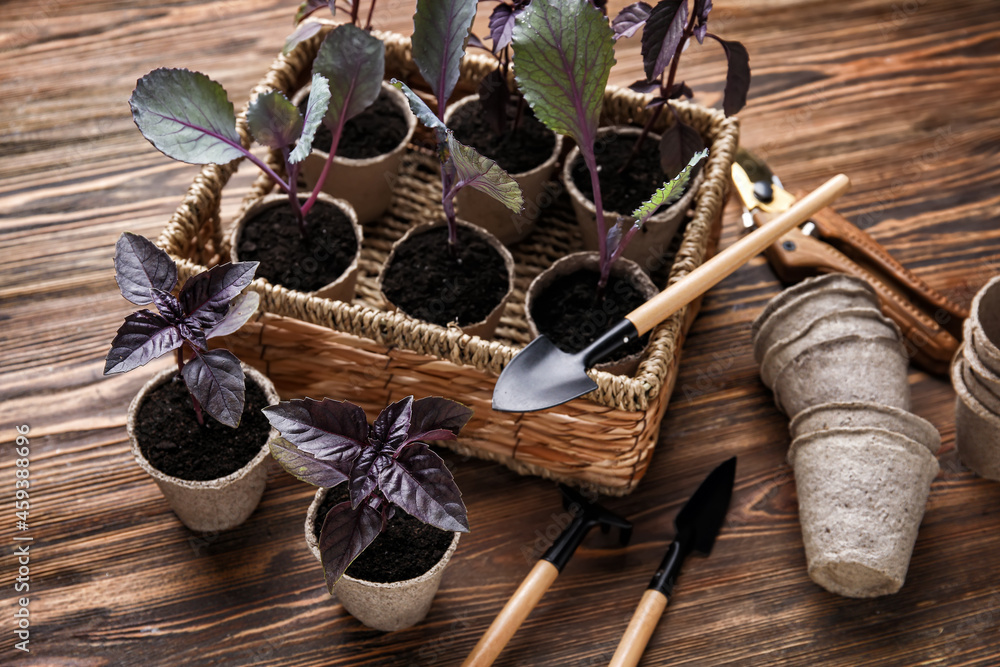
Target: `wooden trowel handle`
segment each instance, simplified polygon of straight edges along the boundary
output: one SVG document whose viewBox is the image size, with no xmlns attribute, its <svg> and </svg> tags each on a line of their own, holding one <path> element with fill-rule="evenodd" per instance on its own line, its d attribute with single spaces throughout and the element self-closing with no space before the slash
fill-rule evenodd
<svg viewBox="0 0 1000 667">
<path fill-rule="evenodd" d="M 668 598 L 660 591 L 653 589 L 647 589 L 643 595 L 617 648 L 608 667 L 636 667 L 668 603 Z"/>
<path fill-rule="evenodd" d="M 849 188 L 850 183 L 847 175 L 839 174 L 796 202 L 787 210 L 724 250 L 680 280 L 634 310 L 626 316 L 641 335 L 653 329 L 656 325 L 700 296 L 773 243 L 790 230 L 805 221 L 816 212 L 832 203 Z"/>
<path fill-rule="evenodd" d="M 555 565 L 545 560 L 539 560 L 509 600 L 463 663 L 463 667 L 486 667 L 492 664 L 531 611 L 538 603 L 544 594 L 560 573 Z"/>
</svg>

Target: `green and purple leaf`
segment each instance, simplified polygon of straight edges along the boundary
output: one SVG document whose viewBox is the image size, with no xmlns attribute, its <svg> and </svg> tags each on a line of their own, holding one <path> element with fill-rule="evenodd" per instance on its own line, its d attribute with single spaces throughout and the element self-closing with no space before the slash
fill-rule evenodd
<svg viewBox="0 0 1000 667">
<path fill-rule="evenodd" d="M 196 356 L 184 365 L 182 374 L 189 391 L 207 413 L 221 423 L 234 428 L 239 425 L 244 407 L 245 393 L 245 376 L 239 361 L 232 353 L 224 349 L 217 349 L 205 352 L 196 352 Z"/>
<path fill-rule="evenodd" d="M 378 487 L 388 500 L 419 520 L 443 530 L 465 532 L 469 530 L 467 511 L 458 488 L 451 473 L 442 459 L 425 444 L 412 444 L 402 449 L 390 463 L 381 469 L 378 479 Z"/>
<path fill-rule="evenodd" d="M 641 52 L 646 78 L 651 81 L 659 78 L 674 56 L 683 37 L 688 17 L 687 0 L 662 0 L 650 11 L 641 39 Z"/>
<path fill-rule="evenodd" d="M 137 305 L 146 305 L 152 301 L 150 290 L 154 288 L 170 292 L 177 284 L 177 272 L 175 263 L 169 255 L 145 237 L 125 231 L 117 240 L 114 260 L 116 281 L 123 297 Z"/>
<path fill-rule="evenodd" d="M 424 126 L 435 131 L 437 136 L 438 142 L 444 142 L 448 131 L 446 126 L 418 95 L 411 90 L 406 84 L 394 78 L 389 83 L 404 93 L 412 112 Z"/>
<path fill-rule="evenodd" d="M 333 507 L 324 520 L 318 543 L 328 588 L 332 595 L 335 585 L 350 565 L 375 539 L 383 528 L 384 521 L 382 513 L 368 502 L 356 510 L 352 508 L 350 502 L 345 501 Z"/>
<path fill-rule="evenodd" d="M 698 131 L 684 123 L 678 121 L 664 131 L 661 137 L 660 148 L 660 161 L 663 172 L 668 175 L 677 174 L 692 157 L 705 148 L 704 140 Z"/>
<path fill-rule="evenodd" d="M 349 120 L 366 109 L 378 98 L 385 69 L 385 47 L 383 42 L 362 29 L 350 24 L 343 24 L 331 31 L 322 44 L 313 63 L 313 71 L 329 79 L 330 100 L 323 123 L 332 129 L 340 127 Z"/>
<path fill-rule="evenodd" d="M 515 213 L 520 213 L 523 208 L 523 195 L 516 181 L 493 160 L 483 156 L 474 149 L 459 142 L 452 133 L 448 132 L 448 148 L 455 171 L 455 191 L 463 187 L 471 187 L 488 195 L 508 208 Z"/>
<path fill-rule="evenodd" d="M 112 342 L 110 350 L 106 358 L 105 375 L 123 373 L 144 365 L 154 359 L 181 346 L 183 339 L 178 329 L 160 315 L 146 309 L 127 315 Z"/>
<path fill-rule="evenodd" d="M 477 7 L 477 0 L 418 0 L 414 17 L 414 29 L 412 37 L 412 56 L 421 74 L 430 86 L 438 101 L 438 115 L 443 118 L 445 105 L 459 79 L 461 60 L 464 54 Z"/>
<path fill-rule="evenodd" d="M 269 422 L 285 438 L 305 454 L 328 461 L 343 473 L 345 477 L 349 477 L 353 462 L 367 445 L 368 429 L 366 416 L 362 408 L 345 401 L 338 401 L 327 398 L 322 401 L 307 398 L 287 401 L 262 409 Z"/>
<path fill-rule="evenodd" d="M 221 85 L 202 74 L 184 69 L 159 68 L 140 78 L 130 100 L 134 121 L 145 138 L 168 157 L 192 164 L 224 164 L 249 154 L 242 146 L 237 132 L 234 109 Z"/>
<path fill-rule="evenodd" d="M 216 324 L 204 332 L 207 338 L 229 335 L 240 329 L 255 313 L 259 305 L 260 297 L 256 292 L 248 291 L 235 298 L 232 302 L 225 316 Z"/>
<path fill-rule="evenodd" d="M 624 8 L 612 21 L 612 26 L 616 40 L 633 36 L 635 34 L 645 26 L 652 9 L 650 5 L 644 2 L 638 2 Z"/>
<path fill-rule="evenodd" d="M 517 18 L 513 38 L 515 77 L 525 99 L 531 107 L 536 117 L 555 133 L 569 135 L 575 140 L 589 165 L 593 162 L 593 149 L 608 77 L 615 62 L 612 30 L 605 16 L 591 3 L 578 0 L 533 0 L 526 10 Z"/>
<path fill-rule="evenodd" d="M 708 34 L 722 45 L 726 54 L 728 65 L 723 104 L 724 113 L 728 116 L 736 114 L 745 106 L 751 80 L 751 74 L 749 64 L 749 56 L 746 49 L 740 42 L 723 40 L 712 34 Z"/>
<path fill-rule="evenodd" d="M 320 459 L 299 449 L 283 438 L 275 438 L 270 443 L 271 454 L 286 471 L 298 479 L 314 486 L 322 488 L 331 488 L 347 480 L 347 476 L 328 460 Z"/>
<path fill-rule="evenodd" d="M 273 149 L 282 149 L 292 145 L 302 133 L 303 119 L 297 107 L 293 104 L 279 91 L 275 90 L 257 96 L 248 106 L 246 116 L 251 135 L 259 143 Z"/>
<path fill-rule="evenodd" d="M 302 120 L 302 129 L 294 149 L 289 155 L 289 163 L 296 164 L 307 158 L 312 149 L 312 144 L 318 129 L 323 122 L 329 106 L 331 94 L 327 78 L 318 73 L 314 72 L 312 78 L 310 92 L 307 102 L 306 112 Z"/>
<path fill-rule="evenodd" d="M 686 166 L 672 179 L 659 188 L 652 197 L 631 213 L 637 227 L 641 227 L 649 217 L 653 215 L 659 208 L 675 201 L 681 196 L 689 181 L 693 167 L 707 157 L 709 151 L 703 150 L 694 155 Z"/>
</svg>

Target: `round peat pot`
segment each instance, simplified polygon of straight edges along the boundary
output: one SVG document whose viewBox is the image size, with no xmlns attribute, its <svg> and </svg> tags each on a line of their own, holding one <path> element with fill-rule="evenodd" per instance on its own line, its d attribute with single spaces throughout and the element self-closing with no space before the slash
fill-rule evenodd
<svg viewBox="0 0 1000 667">
<path fill-rule="evenodd" d="M 255 456 L 239 469 L 225 476 L 205 481 L 192 481 L 170 475 L 156 468 L 143 453 L 139 440 L 140 412 L 146 399 L 152 392 L 173 379 L 177 373 L 175 367 L 160 372 L 142 387 L 129 406 L 127 424 L 132 453 L 139 466 L 154 479 L 172 509 L 184 525 L 192 530 L 202 532 L 216 532 L 231 529 L 243 523 L 257 507 L 266 485 L 269 441 L 279 435 L 272 427 L 263 439 Z M 246 376 L 262 390 L 268 405 L 276 405 L 280 400 L 272 383 L 262 374 L 245 364 L 241 364 Z M 246 421 L 249 405 L 242 416 Z M 206 421 L 213 419 L 205 414 Z M 185 405 L 190 406 L 190 396 Z M 230 427 L 217 425 L 225 430 Z"/>
<path fill-rule="evenodd" d="M 682 198 L 651 216 L 625 249 L 622 256 L 635 262 L 649 274 L 660 268 L 674 237 L 687 214 L 704 179 L 704 168 L 698 168 Z M 659 152 L 660 136 L 650 132 L 644 141 L 642 150 L 629 169 L 630 182 L 640 181 L 634 202 L 625 202 L 627 210 L 616 212 L 606 208 L 618 204 L 613 200 L 616 193 L 607 189 L 602 179 L 602 194 L 605 224 L 609 226 L 622 217 L 627 217 L 668 180 L 659 168 Z M 585 249 L 598 250 L 598 234 L 596 222 L 596 207 L 592 199 L 583 193 L 574 178 L 574 171 L 589 185 L 590 179 L 578 147 L 574 147 L 567 156 L 562 172 L 562 181 L 571 199 Z M 625 126 L 612 126 L 599 129 L 595 150 L 601 173 L 615 173 L 627 157 L 641 133 L 641 129 Z M 641 183 L 644 174 L 657 174 L 648 184 Z M 607 165 L 602 158 L 612 160 Z"/>
<path fill-rule="evenodd" d="M 971 305 L 969 321 L 972 332 L 972 338 L 971 342 L 975 347 L 975 353 L 986 366 L 995 373 L 1000 375 L 1000 275 L 992 279 L 976 294 Z M 967 334 L 966 340 L 970 341 Z"/>
<path fill-rule="evenodd" d="M 444 221 L 420 224 L 411 228 L 393 244 L 389 255 L 379 274 L 378 285 L 382 298 L 394 308 L 412 317 L 443 326 L 457 325 L 464 333 L 486 339 L 492 335 L 499 323 L 514 287 L 514 260 L 508 249 L 495 237 L 476 225 L 458 219 L 458 241 L 456 255 L 449 249 L 447 225 Z"/>
<path fill-rule="evenodd" d="M 285 194 L 270 194 L 251 203 L 235 221 L 231 236 L 231 261 L 261 261 L 256 276 L 266 278 L 270 283 L 319 297 L 349 302 L 354 298 L 363 237 L 356 213 L 348 202 L 321 193 L 306 219 L 308 234 L 303 237 Z"/>
<path fill-rule="evenodd" d="M 898 326 L 892 321 L 882 316 L 878 310 L 871 308 L 850 308 L 831 312 L 817 317 L 794 333 L 772 345 L 765 355 L 761 364 L 761 378 L 768 387 L 773 386 L 774 380 L 783 368 L 793 359 L 806 350 L 819 343 L 847 336 L 857 336 L 869 338 L 901 338 Z"/>
<path fill-rule="evenodd" d="M 799 506 L 799 515 L 810 579 L 829 591 L 846 597 L 867 598 L 896 593 L 903 585 L 932 481 L 939 470 L 937 460 L 928 448 L 902 435 L 877 428 L 841 428 L 808 434 L 795 440 L 789 452 L 789 460 L 793 467 Z"/>
<path fill-rule="evenodd" d="M 437 592 L 445 569 L 456 549 L 460 538 L 460 533 L 454 532 L 452 541 L 442 556 L 424 573 L 406 580 L 387 583 L 367 581 L 344 574 L 335 586 L 334 592 L 337 599 L 351 615 L 368 627 L 385 632 L 395 631 L 411 627 L 425 618 Z M 305 535 L 308 548 L 318 561 L 322 562 L 315 525 L 319 511 L 330 489 L 320 488 L 316 493 L 308 511 L 305 524 Z M 370 549 L 378 545 L 374 542 Z"/>
<path fill-rule="evenodd" d="M 963 334 L 966 358 L 971 362 L 975 359 L 977 367 L 985 368 L 989 375 L 996 377 L 1000 375 L 1000 352 L 986 337 L 981 328 L 976 326 L 976 319 L 971 316 L 963 323 Z"/>
<path fill-rule="evenodd" d="M 997 410 L 993 406 L 1000 403 L 1000 377 L 984 364 L 975 351 L 974 346 L 967 340 L 960 349 L 961 356 L 964 361 L 964 370 L 969 388 L 977 398 L 992 410 Z M 969 377 L 973 378 L 973 382 L 968 382 Z"/>
<path fill-rule="evenodd" d="M 899 340 L 894 338 L 865 338 L 857 336 L 849 336 L 819 343 L 803 352 L 784 367 L 775 379 L 774 390 L 776 405 L 791 418 L 811 406 L 834 402 L 867 402 L 910 410 L 910 390 L 908 382 L 908 358 Z"/>
<path fill-rule="evenodd" d="M 554 195 L 544 187 L 552 178 L 563 144 L 563 137 L 554 133 L 533 117 L 529 108 L 525 111 L 517 132 L 513 128 L 517 105 L 513 103 L 508 106 L 508 129 L 502 136 L 498 136 L 486 122 L 478 95 L 469 95 L 447 109 L 444 123 L 453 130 L 456 139 L 475 148 L 482 154 L 490 157 L 518 183 L 524 199 L 524 211 L 518 215 L 488 195 L 470 187 L 462 188 L 456 198 L 457 211 L 466 219 L 487 230 L 507 246 L 523 239 L 530 233 L 541 210 L 550 203 Z M 540 159 L 526 164 L 522 157 L 538 150 Z M 551 150 L 544 151 L 551 143 Z"/>
<path fill-rule="evenodd" d="M 817 405 L 802 411 L 791 422 L 789 428 L 792 439 L 796 440 L 809 434 L 842 428 L 878 428 L 902 435 L 927 447 L 932 454 L 937 453 L 941 444 L 940 434 L 931 423 L 907 411 L 892 407 L 869 403 L 830 403 Z"/>
<path fill-rule="evenodd" d="M 398 89 L 383 81 L 379 97 L 372 106 L 346 123 L 338 150 L 323 185 L 323 191 L 334 197 L 346 200 L 353 206 L 362 225 L 377 219 L 388 209 L 404 153 L 416 127 L 416 118 L 410 111 L 405 97 Z M 385 131 L 384 115 L 387 113 L 399 116 L 399 141 L 386 151 L 375 155 L 368 155 L 371 151 L 362 146 L 355 149 L 351 144 L 364 141 L 366 135 Z M 326 151 L 315 145 L 309 156 L 303 161 L 301 173 L 309 190 L 313 189 L 328 158 L 330 141 L 329 131 L 322 128 L 317 134 L 317 141 L 325 135 Z M 311 86 L 305 86 L 291 100 L 297 105 L 307 99 Z M 355 153 L 366 157 L 354 157 Z"/>
<path fill-rule="evenodd" d="M 537 276 L 529 285 L 525 299 L 525 316 L 532 338 L 545 333 L 559 348 L 574 352 L 581 350 L 600 335 L 619 322 L 633 309 L 660 291 L 645 272 L 634 262 L 620 258 L 612 268 L 603 303 L 596 303 L 596 285 L 600 270 L 598 252 L 576 252 L 562 258 Z M 636 340 L 626 356 L 601 362 L 595 365 L 594 369 L 620 375 L 632 375 L 636 372 L 649 336 Z"/>
<path fill-rule="evenodd" d="M 951 379 L 957 395 L 955 420 L 956 424 L 956 446 L 961 461 L 979 476 L 1000 481 L 1000 416 L 990 410 L 972 394 L 966 383 L 962 370 L 964 363 L 963 357 L 958 356 L 951 370 Z"/>
</svg>

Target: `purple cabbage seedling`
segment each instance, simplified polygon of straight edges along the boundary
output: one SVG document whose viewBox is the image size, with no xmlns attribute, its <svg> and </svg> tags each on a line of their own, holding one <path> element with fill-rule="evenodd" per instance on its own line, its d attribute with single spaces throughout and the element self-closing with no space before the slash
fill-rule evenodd
<svg viewBox="0 0 1000 667">
<path fill-rule="evenodd" d="M 636 233 L 657 209 L 678 199 L 689 181 L 692 168 L 708 154 L 701 150 L 693 156 L 687 166 L 655 193 L 652 198 L 632 213 L 632 225 L 622 230 L 623 220 L 614 221 L 609 228 L 605 220 L 595 153 L 595 145 L 604 93 L 611 68 L 615 62 L 613 32 L 602 12 L 589 2 L 578 0 L 534 0 L 518 18 L 513 33 L 513 45 L 515 56 L 515 77 L 521 91 L 537 118 L 554 132 L 570 136 L 575 140 L 590 175 L 595 205 L 600 264 L 599 292 L 603 292 L 613 265 Z"/>
<path fill-rule="evenodd" d="M 692 96 L 692 90 L 684 81 L 675 82 L 680 56 L 692 36 L 701 44 L 707 36 L 719 42 L 725 52 L 728 64 L 723 103 L 724 113 L 729 117 L 745 107 L 750 80 L 749 55 L 741 42 L 724 40 L 707 30 L 708 17 L 712 7 L 712 0 L 693 0 L 693 9 L 689 11 L 689 0 L 661 0 L 654 8 L 642 1 L 625 7 L 612 23 L 616 39 L 632 36 L 641 30 L 641 51 L 646 79 L 633 83 L 631 88 L 638 92 L 655 94 L 646 107 L 653 110 L 622 171 L 628 167 L 651 128 L 666 107 L 673 113 L 675 122 L 663 133 L 660 146 L 661 166 L 666 174 L 676 173 L 693 154 L 704 148 L 703 138 L 695 129 L 683 123 L 677 112 L 667 101 Z"/>
<path fill-rule="evenodd" d="M 286 39 L 283 53 L 288 54 L 296 45 L 318 33 L 326 23 L 321 20 L 305 21 L 324 8 L 328 8 L 332 17 L 336 16 L 338 5 L 341 11 L 348 13 L 350 24 L 359 27 L 360 9 L 360 0 L 304 0 L 300 5 L 295 15 L 294 22 L 295 29 Z M 372 27 L 372 18 L 377 0 L 370 0 L 364 30 L 371 31 Z"/>
<path fill-rule="evenodd" d="M 177 268 L 172 258 L 145 237 L 126 232 L 118 240 L 114 259 L 116 278 L 121 294 L 135 305 L 155 304 L 158 313 L 145 308 L 127 316 L 114 339 L 106 359 L 105 375 L 123 373 L 144 365 L 153 359 L 175 350 L 178 369 L 191 395 L 198 422 L 203 425 L 202 409 L 219 422 L 234 428 L 238 426 L 243 412 L 245 393 L 245 377 L 239 360 L 226 349 L 207 350 L 207 339 L 234 333 L 254 314 L 260 301 L 257 292 L 243 292 L 253 279 L 258 262 L 229 263 L 216 266 L 187 280 L 176 298 L 171 293 L 177 283 Z M 190 359 L 185 363 L 185 348 L 189 353 Z"/>
<path fill-rule="evenodd" d="M 286 193 L 303 235 L 307 233 L 306 217 L 316 201 L 330 169 L 344 124 L 371 104 L 378 96 L 384 71 L 384 44 L 356 26 L 345 24 L 330 32 L 317 54 L 306 111 L 304 115 L 278 90 L 258 95 L 248 106 L 246 117 L 251 135 L 259 143 L 279 152 L 283 159 L 287 178 L 283 178 L 261 159 L 242 146 L 237 130 L 234 109 L 223 87 L 203 74 L 183 69 L 158 68 L 140 79 L 130 100 L 134 121 L 145 138 L 168 157 L 192 164 L 225 164 L 243 156 L 267 174 Z M 316 131 L 322 122 L 329 127 L 333 136 L 331 150 L 314 190 L 304 203 L 300 203 L 297 186 L 300 163 L 310 154 Z"/>
<path fill-rule="evenodd" d="M 332 488 L 346 482 L 350 499 L 333 507 L 325 517 L 318 543 L 330 592 L 353 561 L 374 541 L 398 508 L 417 519 L 445 531 L 469 532 L 467 511 L 453 477 L 441 458 L 425 443 L 455 439 L 472 415 L 471 409 L 448 399 L 433 397 L 415 400 L 410 396 L 384 408 L 369 428 L 363 409 L 346 401 L 299 399 L 284 402 L 263 409 L 272 426 L 283 435 L 270 443 L 273 456 L 290 474 L 317 487 Z"/>
</svg>

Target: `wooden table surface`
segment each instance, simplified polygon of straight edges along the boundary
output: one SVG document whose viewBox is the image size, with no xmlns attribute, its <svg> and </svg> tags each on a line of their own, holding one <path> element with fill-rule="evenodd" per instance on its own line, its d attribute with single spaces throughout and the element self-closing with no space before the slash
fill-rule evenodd
<svg viewBox="0 0 1000 667">
<path fill-rule="evenodd" d="M 0 5 L 0 375 L 0 488 L 3 602 L 0 623 L 0 664 L 30 665 L 455 665 L 475 643 L 559 524 L 560 503 L 554 484 L 448 453 L 467 501 L 473 532 L 464 538 L 426 621 L 412 629 L 387 635 L 364 628 L 328 597 L 319 567 L 304 546 L 302 523 L 312 489 L 273 469 L 260 509 L 239 529 L 204 539 L 185 530 L 129 453 L 124 427 L 127 402 L 156 367 L 107 380 L 101 376 L 106 349 L 129 304 L 117 294 L 112 271 L 113 242 L 124 229 L 155 237 L 197 171 L 158 154 L 132 126 L 127 100 L 137 78 L 157 66 L 189 67 L 211 74 L 240 102 L 279 51 L 297 3 L 293 0 L 95 0 L 88 2 L 26 0 Z M 672 534 L 673 516 L 710 468 L 733 454 L 740 463 L 730 516 L 710 558 L 690 561 L 645 655 L 644 665 L 996 665 L 1000 656 L 1000 485 L 977 478 L 961 465 L 954 450 L 954 394 L 947 379 L 912 370 L 914 410 L 940 429 L 945 443 L 905 585 L 897 595 L 871 600 L 840 599 L 812 583 L 806 574 L 792 474 L 785 460 L 787 424 L 759 379 L 749 345 L 749 323 L 781 286 L 759 258 L 710 291 L 684 350 L 682 369 L 650 471 L 633 495 L 605 503 L 636 522 L 635 541 L 626 549 L 609 547 L 597 534 L 587 541 L 502 655 L 497 665 L 605 665 Z M 1000 138 L 1000 5 L 993 2 L 926 0 L 718 0 L 711 19 L 715 32 L 748 45 L 754 74 L 748 107 L 741 115 L 743 144 L 762 152 L 792 188 L 811 188 L 838 171 L 850 175 L 854 185 L 838 210 L 867 229 L 928 283 L 965 304 L 1000 267 L 1000 192 L 996 178 Z M 15 424 L 31 425 L 31 515 L 30 606 L 30 655 L 14 650 L 14 429 Z M 694 44 L 682 59 L 682 74 L 705 104 L 719 104 L 725 68 L 721 49 Z M 383 0 L 376 26 L 410 33 L 413 0 Z M 621 43 L 612 82 L 629 84 L 641 71 L 637 39 Z M 738 235 L 739 210 L 733 201 L 726 212 L 723 245 Z M 251 177 L 241 175 L 224 202 L 224 215 L 233 210 Z"/>
</svg>

